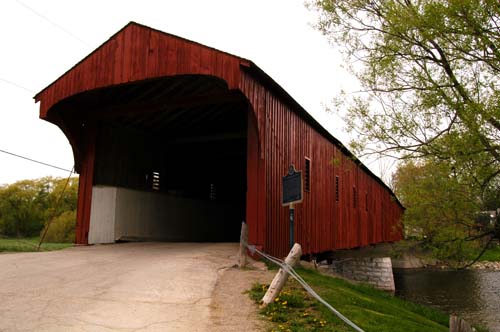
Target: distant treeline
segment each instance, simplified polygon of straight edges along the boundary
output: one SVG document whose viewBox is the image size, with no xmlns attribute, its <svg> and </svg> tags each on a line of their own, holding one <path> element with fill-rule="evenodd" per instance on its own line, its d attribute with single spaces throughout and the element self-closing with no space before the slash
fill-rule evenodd
<svg viewBox="0 0 500 332">
<path fill-rule="evenodd" d="M 11 184 L 0 186 L 0 236 L 9 237 L 32 237 L 39 236 L 48 223 L 52 221 L 46 237 L 46 242 L 73 242 L 75 228 L 78 187 L 78 177 L 70 178 L 67 184 L 67 178 L 44 177 L 39 179 L 31 180 L 24 180 Z"/>
</svg>

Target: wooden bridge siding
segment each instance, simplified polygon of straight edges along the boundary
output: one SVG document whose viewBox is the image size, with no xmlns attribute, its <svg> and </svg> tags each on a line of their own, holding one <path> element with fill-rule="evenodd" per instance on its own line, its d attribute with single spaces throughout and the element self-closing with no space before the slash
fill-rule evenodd
<svg viewBox="0 0 500 332">
<path fill-rule="evenodd" d="M 35 97 L 36 101 L 41 101 L 40 112 L 40 118 L 46 118 L 48 110 L 55 104 L 65 98 L 88 90 L 159 77 L 187 74 L 202 74 L 215 76 L 223 79 L 227 82 L 230 89 L 237 88 L 240 81 L 239 76 L 239 65 L 244 60 L 226 53 L 209 48 L 200 46 L 199 44 L 136 24 L 129 24 L 105 43 L 42 91 Z"/>
<path fill-rule="evenodd" d="M 289 250 L 289 209 L 281 206 L 282 194 L 282 178 L 287 172 L 289 164 L 293 163 L 298 170 L 305 170 L 305 157 L 311 158 L 311 192 L 304 192 L 303 202 L 296 205 L 295 239 L 303 246 L 304 253 L 317 253 L 337 249 L 353 248 L 381 242 L 400 240 L 400 234 L 393 234 L 388 231 L 397 221 L 395 212 L 400 209 L 399 205 L 391 199 L 391 194 L 361 168 L 337 146 L 317 131 L 284 101 L 250 74 L 242 70 L 240 88 L 253 106 L 257 118 L 261 152 L 260 157 L 265 169 L 265 190 L 259 193 L 260 197 L 265 197 L 266 205 L 265 219 L 259 219 L 259 226 L 266 234 L 260 234 L 259 238 L 264 237 L 264 249 L 273 255 L 284 256 Z M 339 176 L 339 202 L 335 202 L 335 176 Z M 357 202 L 354 208 L 353 187 L 357 192 Z M 365 197 L 368 193 L 368 207 Z"/>
</svg>

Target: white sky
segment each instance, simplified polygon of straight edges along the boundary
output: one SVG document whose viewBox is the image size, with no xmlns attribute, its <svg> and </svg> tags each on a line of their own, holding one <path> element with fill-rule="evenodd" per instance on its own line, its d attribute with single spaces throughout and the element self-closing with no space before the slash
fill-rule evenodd
<svg viewBox="0 0 500 332">
<path fill-rule="evenodd" d="M 66 138 L 57 127 L 38 118 L 39 107 L 32 98 L 35 94 L 49 84 L 129 22 L 133 21 L 207 45 L 251 60 L 273 78 L 329 131 L 344 143 L 349 141 L 342 128 L 340 117 L 325 113 L 323 105 L 328 103 L 341 89 L 352 90 L 355 85 L 354 80 L 341 67 L 342 62 L 340 56 L 321 34 L 310 26 L 315 20 L 315 15 L 305 8 L 302 0 L 256 0 L 252 1 L 234 0 L 167 0 L 115 1 L 1 0 L 0 8 L 0 149 L 69 169 L 73 164 L 71 148 Z M 67 173 L 0 153 L 0 184 L 49 175 L 65 177 Z M 379 173 L 378 165 L 372 164 L 373 172 Z M 15 83 L 21 87 L 8 84 L 5 80 Z"/>
</svg>

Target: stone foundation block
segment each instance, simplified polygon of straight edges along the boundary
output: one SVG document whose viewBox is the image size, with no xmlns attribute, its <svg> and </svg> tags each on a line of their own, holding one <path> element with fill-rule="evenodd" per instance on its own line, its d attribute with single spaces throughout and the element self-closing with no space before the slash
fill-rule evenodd
<svg viewBox="0 0 500 332">
<path fill-rule="evenodd" d="M 375 258 L 360 258 L 346 259 L 338 262 L 334 262 L 332 266 L 333 270 L 348 279 L 364 282 L 370 284 L 379 289 L 387 291 L 394 292 L 395 290 L 394 280 L 392 270 L 392 263 L 390 257 L 379 257 Z"/>
</svg>

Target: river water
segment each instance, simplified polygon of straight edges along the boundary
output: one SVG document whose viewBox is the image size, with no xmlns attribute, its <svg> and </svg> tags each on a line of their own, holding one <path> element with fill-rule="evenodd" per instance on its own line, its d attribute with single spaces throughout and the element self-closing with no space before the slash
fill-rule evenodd
<svg viewBox="0 0 500 332">
<path fill-rule="evenodd" d="M 476 270 L 450 271 L 423 269 L 394 269 L 394 276 L 397 296 L 436 308 L 448 314 L 455 313 L 469 322 L 488 327 L 491 332 L 500 332 L 500 271 Z"/>
</svg>

